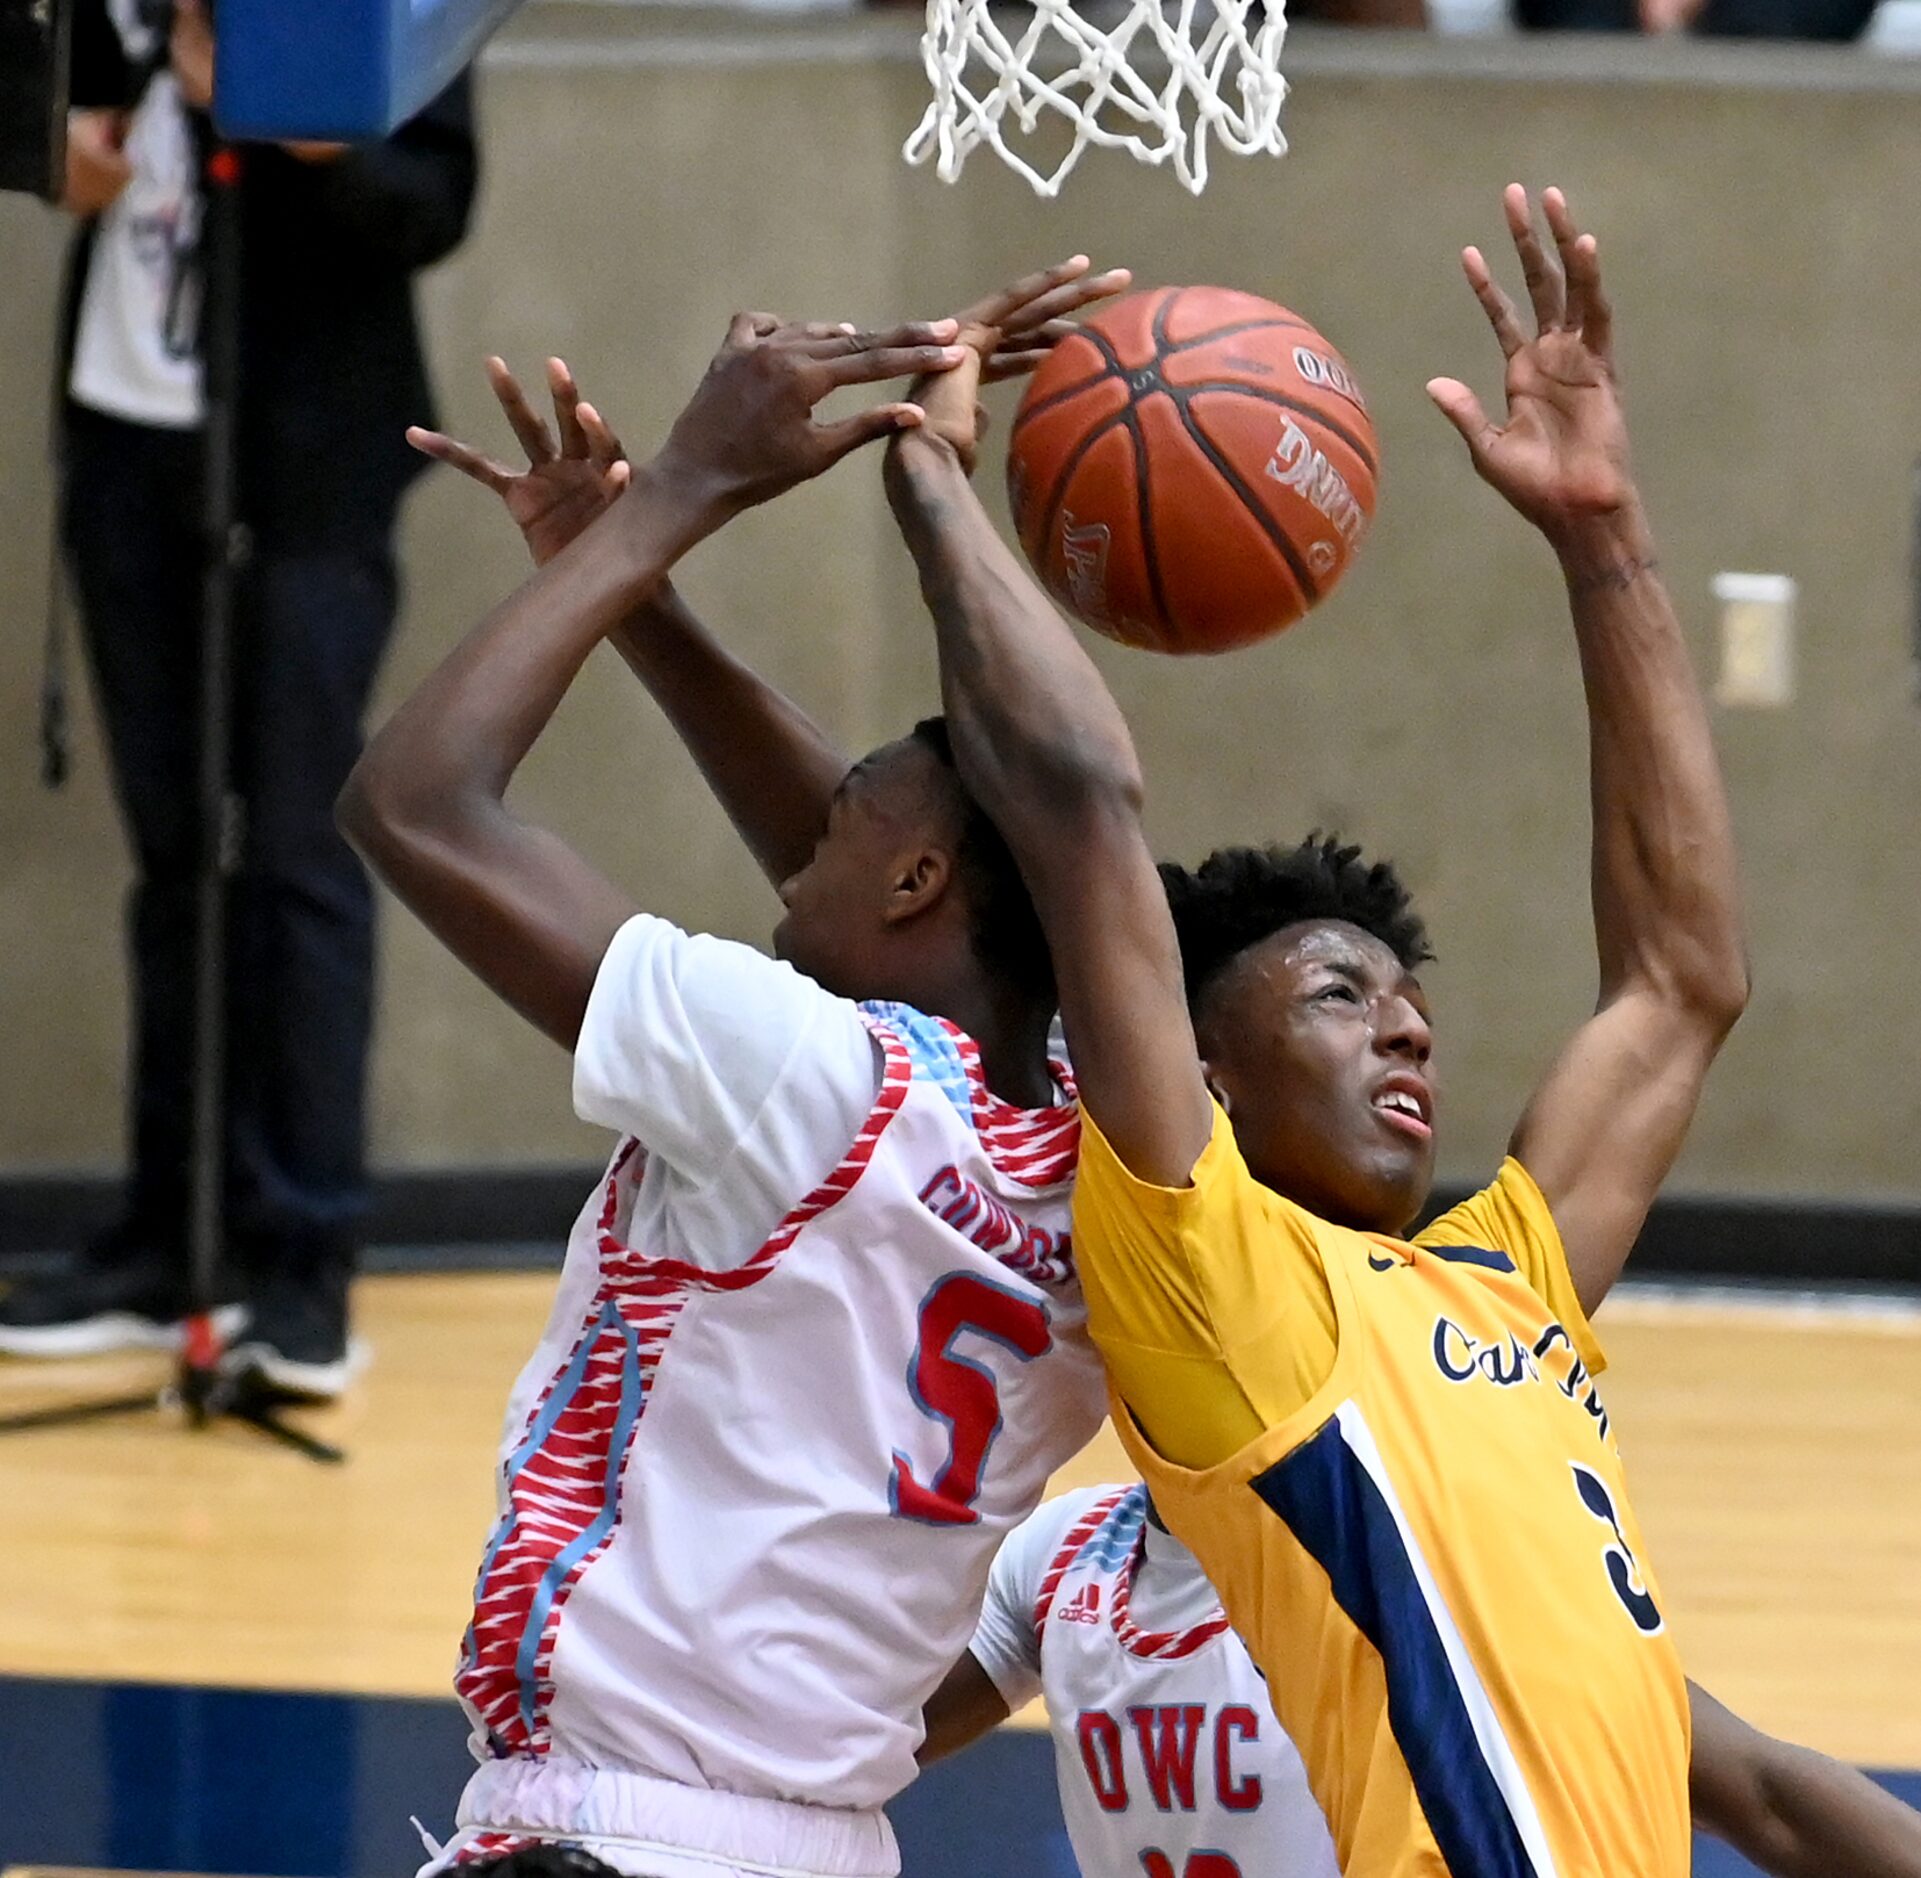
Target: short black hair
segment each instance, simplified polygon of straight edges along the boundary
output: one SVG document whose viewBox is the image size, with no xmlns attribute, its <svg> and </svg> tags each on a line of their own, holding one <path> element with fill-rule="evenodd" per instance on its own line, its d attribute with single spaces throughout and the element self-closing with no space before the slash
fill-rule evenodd
<svg viewBox="0 0 1921 1878">
<path fill-rule="evenodd" d="M 514 1850 L 460 1863 L 455 1869 L 464 1878 L 620 1878 L 614 1868 L 576 1845 L 537 1841 Z"/>
<path fill-rule="evenodd" d="M 997 827 L 967 789 L 959 774 L 946 718 L 937 715 L 914 724 L 912 738 L 931 752 L 952 774 L 963 817 L 956 859 L 969 896 L 971 937 L 977 955 L 988 969 L 1030 998 L 1052 1000 L 1056 994 L 1054 968 L 1042 925 L 1018 866 Z"/>
<path fill-rule="evenodd" d="M 1160 871 L 1176 928 L 1190 1008 L 1198 1008 L 1207 987 L 1237 956 L 1284 928 L 1304 921 L 1337 920 L 1349 922 L 1383 942 L 1409 971 L 1433 957 L 1423 920 L 1412 909 L 1409 891 L 1390 863 L 1363 861 L 1360 848 L 1317 831 L 1295 846 L 1217 848 L 1194 871 L 1169 862 Z"/>
</svg>

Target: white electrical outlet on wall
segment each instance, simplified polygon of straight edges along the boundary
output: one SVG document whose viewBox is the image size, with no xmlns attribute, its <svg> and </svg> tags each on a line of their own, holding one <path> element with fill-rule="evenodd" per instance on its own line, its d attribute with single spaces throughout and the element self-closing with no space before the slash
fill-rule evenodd
<svg viewBox="0 0 1921 1878">
<path fill-rule="evenodd" d="M 1727 572 L 1714 576 L 1713 591 L 1720 608 L 1720 669 L 1714 692 L 1716 703 L 1733 708 L 1782 708 L 1793 701 L 1796 681 L 1795 626 L 1796 581 L 1787 575 Z"/>
</svg>

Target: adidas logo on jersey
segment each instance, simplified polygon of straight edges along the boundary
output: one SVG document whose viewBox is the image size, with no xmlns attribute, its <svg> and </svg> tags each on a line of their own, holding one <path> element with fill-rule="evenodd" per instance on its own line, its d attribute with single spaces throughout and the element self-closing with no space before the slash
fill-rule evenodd
<svg viewBox="0 0 1921 1878">
<path fill-rule="evenodd" d="M 1058 1612 L 1061 1621 L 1073 1623 L 1098 1624 L 1102 1617 L 1102 1590 L 1099 1582 L 1091 1582 L 1081 1586 L 1071 1601 Z"/>
</svg>

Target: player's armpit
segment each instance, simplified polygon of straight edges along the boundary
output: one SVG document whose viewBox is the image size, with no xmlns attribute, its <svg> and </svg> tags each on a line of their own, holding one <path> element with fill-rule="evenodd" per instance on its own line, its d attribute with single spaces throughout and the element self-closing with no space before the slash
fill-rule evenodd
<svg viewBox="0 0 1921 1878">
<path fill-rule="evenodd" d="M 915 1757 L 923 1768 L 972 1744 L 1008 1717 L 1010 1708 L 984 1669 L 970 1652 L 964 1652 L 926 1704 L 923 1713 L 924 1739 Z"/>
<path fill-rule="evenodd" d="M 1203 1469 L 1220 1464 L 1309 1403 L 1333 1370 L 1337 1345 L 1333 1303 L 1310 1215 L 1260 1186 L 1245 1167 L 1224 1112 L 1210 1103 L 1214 1132 L 1183 1187 L 1156 1186 L 1134 1175 L 1092 1119 L 1084 1128 L 1075 1200 L 1076 1242 L 1092 1333 L 1114 1386 L 1158 1455 L 1182 1468 Z"/>
<path fill-rule="evenodd" d="M 1651 991 L 1629 990 L 1616 997 L 1576 1032 L 1534 1092 L 1510 1142 L 1510 1153 L 1525 1165 L 1552 1209 L 1581 1306 L 1589 1315 L 1597 1310 L 1617 1280 L 1654 1200 L 1685 1138 L 1724 1031 Z"/>
<path fill-rule="evenodd" d="M 1773 1878 L 1921 1878 L 1921 1816 L 1854 1768 L 1809 1750 L 1764 1736 L 1690 1681 L 1693 1744 L 1689 1791 L 1696 1825 L 1727 1842 Z"/>
</svg>

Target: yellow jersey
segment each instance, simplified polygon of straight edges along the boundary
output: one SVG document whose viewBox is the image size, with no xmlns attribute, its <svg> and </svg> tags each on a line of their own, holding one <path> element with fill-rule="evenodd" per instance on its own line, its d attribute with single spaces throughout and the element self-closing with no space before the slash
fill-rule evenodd
<svg viewBox="0 0 1921 1878">
<path fill-rule="evenodd" d="M 1495 1181 L 1409 1242 L 1338 1228 L 1256 1182 L 1217 1107 L 1212 1138 L 1183 1190 L 1135 1180 L 1089 1120 L 1083 1130 L 1074 1235 L 1092 1332 L 1109 1370 L 1117 1425 L 1167 1524 L 1198 1556 L 1265 1677 L 1277 1714 L 1299 1748 L 1349 1878 L 1685 1878 L 1689 1868 L 1689 1699 L 1596 1382 L 1605 1360 L 1580 1307 L 1550 1209 L 1524 1167 L 1510 1158 Z"/>
</svg>

